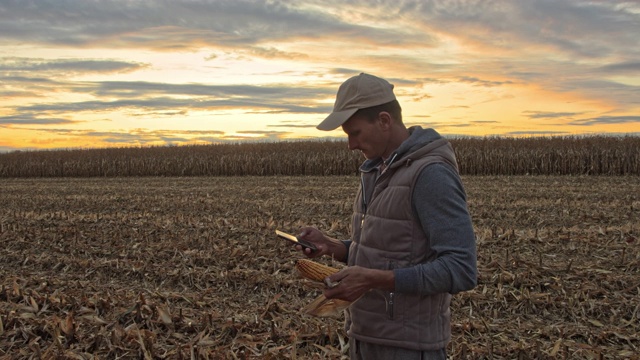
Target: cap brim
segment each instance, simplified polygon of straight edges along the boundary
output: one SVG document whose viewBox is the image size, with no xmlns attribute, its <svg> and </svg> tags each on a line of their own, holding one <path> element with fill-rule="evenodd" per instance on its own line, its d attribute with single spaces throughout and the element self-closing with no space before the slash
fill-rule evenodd
<svg viewBox="0 0 640 360">
<path fill-rule="evenodd" d="M 354 109 L 350 109 L 331 113 L 331 114 L 316 127 L 318 130 L 329 131 L 333 130 L 337 128 L 346 122 L 354 113 L 359 110 L 355 107 Z"/>
</svg>

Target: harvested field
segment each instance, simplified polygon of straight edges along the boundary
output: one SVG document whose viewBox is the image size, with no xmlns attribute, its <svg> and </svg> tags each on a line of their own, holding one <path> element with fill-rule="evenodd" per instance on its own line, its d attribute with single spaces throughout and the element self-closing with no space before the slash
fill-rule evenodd
<svg viewBox="0 0 640 360">
<path fill-rule="evenodd" d="M 336 237 L 345 239 L 357 176 L 330 177 L 61 178 L 0 180 L 0 282 L 0 359 L 60 358 L 87 359 L 340 359 L 346 349 L 342 319 L 321 319 L 301 315 L 298 309 L 312 300 L 319 291 L 305 285 L 292 267 L 299 255 L 272 234 L 276 228 L 292 232 L 302 225 L 314 225 Z M 456 359 L 640 359 L 640 177 L 503 176 L 491 177 L 464 177 L 477 236 L 480 276 L 477 289 L 455 296 L 452 306 L 454 335 L 448 352 Z"/>
</svg>

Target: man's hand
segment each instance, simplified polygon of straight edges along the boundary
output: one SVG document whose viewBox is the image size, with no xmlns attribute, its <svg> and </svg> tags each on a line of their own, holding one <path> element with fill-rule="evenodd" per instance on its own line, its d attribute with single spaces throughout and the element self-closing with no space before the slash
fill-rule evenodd
<svg viewBox="0 0 640 360">
<path fill-rule="evenodd" d="M 337 283 L 337 285 L 324 290 L 324 296 L 330 299 L 334 298 L 349 301 L 355 301 L 368 291 L 372 289 L 377 289 L 393 291 L 395 286 L 395 278 L 392 270 L 384 270 L 370 269 L 358 266 L 352 266 L 346 268 L 339 272 L 328 277 L 328 283 Z"/>
<path fill-rule="evenodd" d="M 304 248 L 299 245 L 294 245 L 297 251 L 299 251 L 309 258 L 316 258 L 325 255 L 330 256 L 339 261 L 346 261 L 346 257 L 347 249 L 341 241 L 331 238 L 327 236 L 317 229 L 312 227 L 305 227 L 300 230 L 298 238 L 309 242 L 316 246 L 317 250 L 313 250 L 308 248 Z"/>
</svg>

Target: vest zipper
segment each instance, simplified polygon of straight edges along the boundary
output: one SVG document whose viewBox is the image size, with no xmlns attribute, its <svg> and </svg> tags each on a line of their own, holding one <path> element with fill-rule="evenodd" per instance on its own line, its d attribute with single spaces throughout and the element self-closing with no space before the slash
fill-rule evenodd
<svg viewBox="0 0 640 360">
<path fill-rule="evenodd" d="M 368 208 L 367 188 L 365 186 L 364 176 L 361 175 L 362 201 L 362 211 L 360 227 L 360 233 L 364 232 L 364 223 Z M 395 292 L 388 292 L 388 298 L 385 296 L 386 309 L 387 315 L 390 320 L 394 320 L 394 314 Z M 396 153 L 388 160 L 386 168 L 388 169 L 395 160 L 398 154 Z M 388 265 L 389 270 L 393 270 L 395 267 L 395 263 L 391 261 Z M 373 185 L 374 189 L 378 180 L 379 175 L 375 180 Z"/>
<path fill-rule="evenodd" d="M 387 314 L 389 319 L 393 320 L 394 318 L 394 292 L 390 292 L 389 294 L 389 298 L 387 302 Z"/>
<path fill-rule="evenodd" d="M 368 203 L 365 185 L 364 176 L 359 177 L 361 181 L 362 195 L 362 211 L 360 229 L 360 233 L 362 233 L 365 217 L 367 210 Z"/>
<path fill-rule="evenodd" d="M 387 315 L 390 320 L 394 320 L 394 311 L 395 297 L 395 293 L 393 292 L 389 292 L 388 294 L 387 307 Z M 394 270 L 396 266 L 394 261 L 389 261 L 388 264 L 388 270 Z"/>
</svg>

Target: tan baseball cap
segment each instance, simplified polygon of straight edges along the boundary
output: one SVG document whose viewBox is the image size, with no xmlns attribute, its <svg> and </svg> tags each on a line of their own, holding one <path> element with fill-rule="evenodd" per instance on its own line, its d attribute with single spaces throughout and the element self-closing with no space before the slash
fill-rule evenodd
<svg viewBox="0 0 640 360">
<path fill-rule="evenodd" d="M 381 78 L 366 73 L 362 73 L 348 79 L 339 87 L 334 105 L 333 112 L 317 126 L 317 129 L 327 131 L 333 130 L 345 123 L 357 110 L 387 103 L 396 99 L 393 90 L 393 85 Z"/>
</svg>

